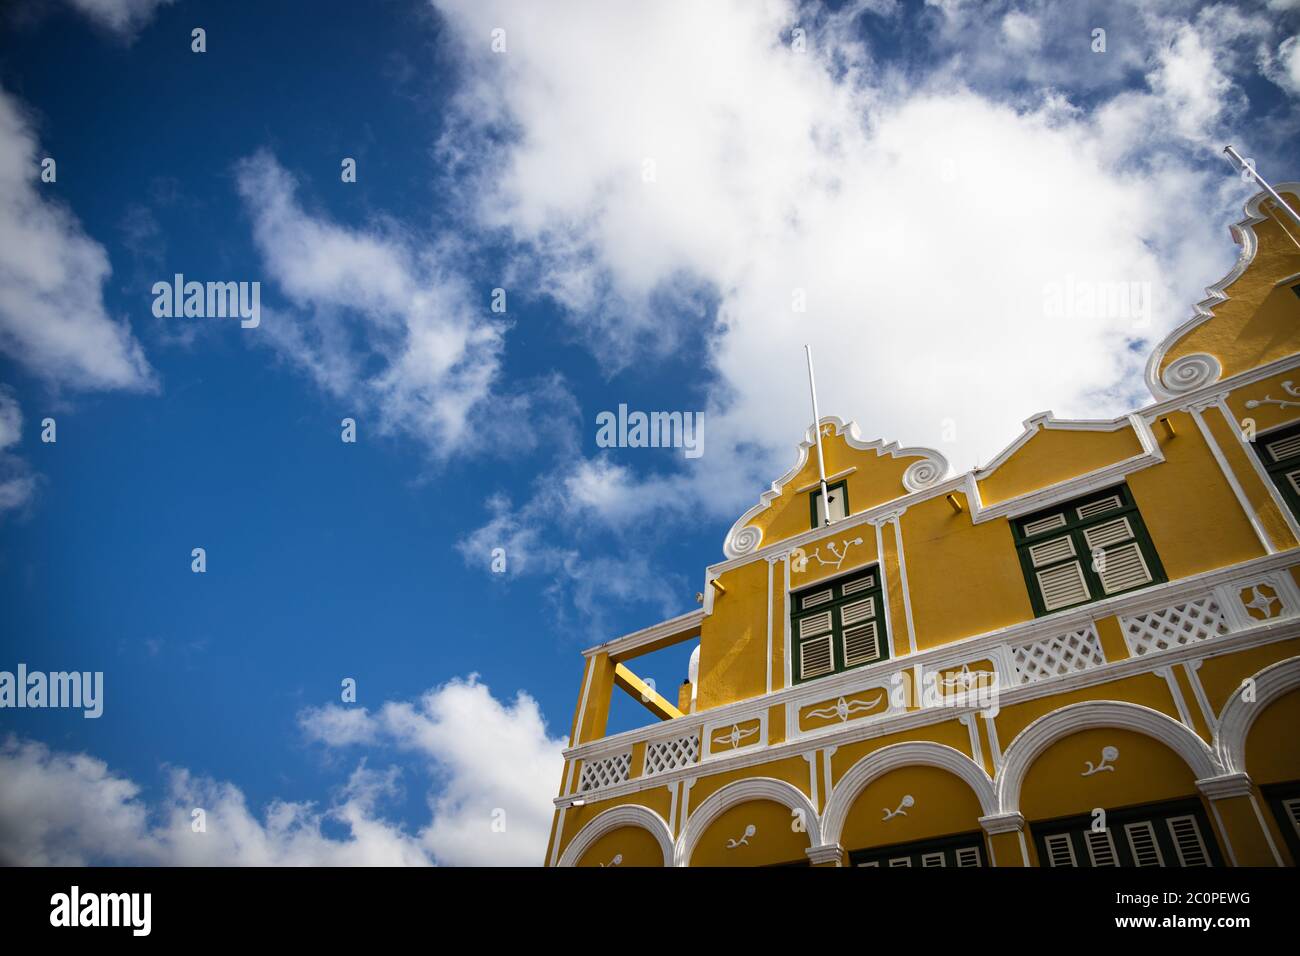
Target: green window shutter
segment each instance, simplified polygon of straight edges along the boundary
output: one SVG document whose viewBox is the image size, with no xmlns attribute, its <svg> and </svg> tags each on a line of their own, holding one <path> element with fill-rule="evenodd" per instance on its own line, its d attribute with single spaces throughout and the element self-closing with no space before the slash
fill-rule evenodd
<svg viewBox="0 0 1300 956">
<path fill-rule="evenodd" d="M 1195 799 L 1162 804 L 1123 808 L 1108 812 L 1106 829 L 1094 829 L 1095 821 L 1092 814 L 1035 824 L 1035 836 L 1041 865 L 1076 867 L 1217 867 L 1223 865 L 1222 857 L 1202 807 Z"/>
<path fill-rule="evenodd" d="M 1036 616 L 1040 616 L 1165 581 L 1166 577 L 1127 485 L 1117 486 L 1010 522 Z"/>
<path fill-rule="evenodd" d="M 847 490 L 847 480 L 841 480 L 834 483 L 828 483 L 827 490 L 831 498 L 831 515 L 833 519 L 838 521 L 850 515 L 850 511 Z M 821 500 L 822 494 L 820 485 L 810 493 L 810 519 L 812 528 L 824 527 L 827 523 L 824 508 Z"/>
<path fill-rule="evenodd" d="M 1300 423 L 1255 438 L 1254 446 L 1265 468 L 1293 515 L 1300 519 Z"/>
<path fill-rule="evenodd" d="M 873 567 L 833 581 L 817 584 L 793 594 L 791 615 L 792 659 L 796 683 L 876 662 L 889 656 L 882 590 L 878 567 Z"/>
</svg>

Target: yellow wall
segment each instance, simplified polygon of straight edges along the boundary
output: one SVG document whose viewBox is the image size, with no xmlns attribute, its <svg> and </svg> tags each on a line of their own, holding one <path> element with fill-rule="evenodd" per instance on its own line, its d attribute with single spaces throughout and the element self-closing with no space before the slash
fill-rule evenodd
<svg viewBox="0 0 1300 956">
<path fill-rule="evenodd" d="M 1130 427 L 1125 426 L 1113 431 L 1085 431 L 1069 429 L 1040 428 L 1021 448 L 978 484 L 984 504 L 990 505 L 1052 485 L 1124 460 L 1142 453 L 1141 443 Z"/>
</svg>

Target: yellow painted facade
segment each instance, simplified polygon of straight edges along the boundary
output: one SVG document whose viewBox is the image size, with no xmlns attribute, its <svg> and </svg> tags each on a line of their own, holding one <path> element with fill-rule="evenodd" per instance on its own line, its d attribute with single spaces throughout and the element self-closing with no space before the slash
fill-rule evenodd
<svg viewBox="0 0 1300 956">
<path fill-rule="evenodd" d="M 984 468 L 954 476 L 939 452 L 864 439 L 853 424 L 826 417 L 799 443 L 796 463 L 729 531 L 723 561 L 707 569 L 701 609 L 592 648 L 587 653 L 546 861 L 563 866 L 915 866 L 1296 865 L 1300 830 L 1300 466 L 1286 473 L 1291 428 L 1300 424 L 1300 249 L 1261 194 L 1234 230 L 1242 258 L 1190 319 L 1156 347 L 1146 371 L 1154 402 L 1114 421 L 1060 421 L 1047 412 L 1028 419 L 1023 435 Z M 641 687 L 635 658 L 669 645 L 698 641 L 698 663 L 675 701 L 652 700 L 661 723 L 607 736 L 610 695 Z M 832 494 L 845 513 L 826 525 L 814 516 L 819 433 Z M 1278 187 L 1300 206 L 1300 186 Z"/>
</svg>

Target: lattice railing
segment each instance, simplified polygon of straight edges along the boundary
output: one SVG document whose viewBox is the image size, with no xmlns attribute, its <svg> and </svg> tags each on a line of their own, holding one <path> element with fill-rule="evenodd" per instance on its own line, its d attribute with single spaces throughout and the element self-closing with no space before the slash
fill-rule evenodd
<svg viewBox="0 0 1300 956">
<path fill-rule="evenodd" d="M 1057 635 L 1051 635 L 1013 647 L 1011 655 L 1016 684 L 1027 684 L 1080 672 L 1105 663 L 1106 659 L 1095 627 L 1090 624 L 1084 628 Z"/>
<path fill-rule="evenodd" d="M 611 786 L 628 780 L 630 775 L 631 755 L 629 751 L 601 759 L 584 761 L 581 772 L 579 788 L 580 793 Z"/>
<path fill-rule="evenodd" d="M 1219 600 L 1212 594 L 1203 597 L 1140 614 L 1121 618 L 1123 632 L 1131 653 L 1135 656 L 1166 650 L 1228 633 L 1230 628 Z"/>
<path fill-rule="evenodd" d="M 687 735 L 650 743 L 646 747 L 644 774 L 649 775 L 673 770 L 697 763 L 699 758 L 699 733 L 697 731 Z"/>
</svg>

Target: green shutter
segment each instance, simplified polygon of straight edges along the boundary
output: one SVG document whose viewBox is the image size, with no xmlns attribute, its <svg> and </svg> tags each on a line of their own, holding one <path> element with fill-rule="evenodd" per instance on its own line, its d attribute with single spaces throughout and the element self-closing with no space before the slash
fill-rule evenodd
<svg viewBox="0 0 1300 956">
<path fill-rule="evenodd" d="M 887 658 L 889 654 L 882 588 L 878 565 L 831 581 L 818 583 L 793 594 L 791 615 L 792 659 L 795 683 L 862 666 Z"/>
<path fill-rule="evenodd" d="M 1256 452 L 1293 515 L 1300 519 L 1300 423 L 1255 438 L 1254 444 Z"/>
<path fill-rule="evenodd" d="M 1121 485 L 1011 521 L 1011 527 L 1035 613 L 1040 616 L 1165 581 L 1165 573 L 1127 486 Z"/>
</svg>

